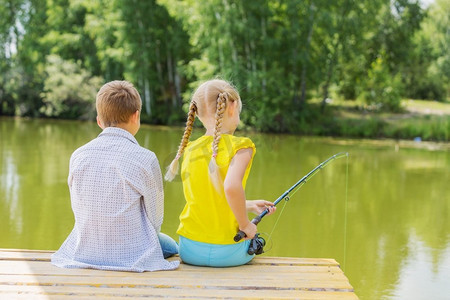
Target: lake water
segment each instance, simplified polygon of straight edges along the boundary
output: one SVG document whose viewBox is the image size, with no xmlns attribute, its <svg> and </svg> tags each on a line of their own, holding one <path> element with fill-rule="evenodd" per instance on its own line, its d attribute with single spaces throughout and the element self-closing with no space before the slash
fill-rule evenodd
<svg viewBox="0 0 450 300">
<path fill-rule="evenodd" d="M 274 200 L 288 188 L 321 162 L 334 154 L 344 151 L 349 153 L 347 178 L 347 158 L 336 159 L 314 176 L 288 202 L 282 201 L 275 215 L 264 218 L 258 227 L 265 238 L 273 230 L 272 236 L 267 243 L 265 256 L 282 256 L 334 258 L 338 261 L 361 299 L 450 299 L 450 148 L 448 144 L 412 144 L 397 143 L 393 141 L 370 141 L 259 134 L 246 134 L 256 143 L 257 151 L 247 185 L 246 198 Z M 69 159 L 72 152 L 99 134 L 100 130 L 95 123 L 85 122 L 42 120 L 24 120 L 0 118 L 0 248 L 57 249 L 72 229 L 74 220 L 71 209 L 67 181 Z M 152 127 L 143 125 L 136 137 L 140 144 L 156 153 L 163 168 L 168 165 L 178 146 L 182 132 L 180 128 Z M 184 204 L 180 180 L 165 184 L 165 219 L 162 231 L 177 239 L 175 232 L 178 225 L 178 216 Z M 202 134 L 202 129 L 195 129 L 194 138 Z M 283 211 L 274 229 L 278 215 Z"/>
</svg>

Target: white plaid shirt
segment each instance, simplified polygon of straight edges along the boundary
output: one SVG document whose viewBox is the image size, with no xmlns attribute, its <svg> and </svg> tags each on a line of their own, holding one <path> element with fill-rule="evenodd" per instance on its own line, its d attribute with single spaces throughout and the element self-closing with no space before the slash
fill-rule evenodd
<svg viewBox="0 0 450 300">
<path fill-rule="evenodd" d="M 161 172 L 158 161 L 154 153 L 140 146 L 132 134 L 120 128 L 108 127 L 95 139 L 75 151 L 71 156 L 68 181 L 71 197 L 71 203 L 75 218 L 75 224 L 73 230 L 57 252 L 52 255 L 52 262 L 55 266 L 70 268 L 91 268 L 95 269 L 138 272 L 175 269 L 180 265 L 178 261 L 171 262 L 164 260 L 157 234 L 160 230 L 163 219 L 164 198 Z"/>
</svg>

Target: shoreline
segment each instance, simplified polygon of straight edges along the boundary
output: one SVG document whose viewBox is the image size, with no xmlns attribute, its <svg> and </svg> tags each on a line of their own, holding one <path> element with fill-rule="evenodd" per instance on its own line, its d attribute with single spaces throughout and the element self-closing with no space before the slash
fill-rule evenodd
<svg viewBox="0 0 450 300">
<path fill-rule="evenodd" d="M 333 144 L 344 145 L 365 144 L 375 146 L 386 147 L 393 146 L 397 151 L 402 148 L 411 149 L 420 149 L 434 151 L 446 151 L 450 150 L 450 141 L 439 141 L 416 139 L 408 139 L 385 137 L 361 137 L 332 135 L 311 135 L 299 133 L 288 133 L 264 132 L 249 128 L 238 129 L 235 134 L 239 136 L 248 134 L 254 136 L 262 135 L 275 136 L 289 136 L 298 138 L 315 139 L 321 139 Z M 32 121 L 68 122 L 91 123 L 96 125 L 95 120 L 75 120 L 65 119 L 43 118 L 38 118 L 11 116 L 5 116 L 1 115 L 0 120 L 4 119 Z M 140 127 L 144 128 L 146 127 L 161 130 L 184 130 L 184 125 L 165 125 L 142 123 Z M 196 126 L 194 128 L 194 134 L 201 134 L 203 128 Z"/>
</svg>

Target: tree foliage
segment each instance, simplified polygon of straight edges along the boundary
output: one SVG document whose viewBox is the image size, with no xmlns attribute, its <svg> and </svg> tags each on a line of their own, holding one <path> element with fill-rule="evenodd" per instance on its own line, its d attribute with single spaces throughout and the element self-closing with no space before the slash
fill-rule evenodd
<svg viewBox="0 0 450 300">
<path fill-rule="evenodd" d="M 217 76 L 231 81 L 237 86 L 246 105 L 242 117 L 245 124 L 266 131 L 304 132 L 306 124 L 316 117 L 310 98 L 320 99 L 323 112 L 330 98 L 363 99 L 368 105 L 386 110 L 398 110 L 401 97 L 441 100 L 449 98 L 450 67 L 449 28 L 450 3 L 444 0 L 437 0 L 428 8 L 423 8 L 417 0 L 302 0 L 211 0 L 205 1 L 183 0 L 0 0 L 0 101 L 0 114 L 79 118 L 87 114 L 82 108 L 92 91 L 76 91 L 73 78 L 78 80 L 78 89 L 92 89 L 106 81 L 124 78 L 134 83 L 140 92 L 143 102 L 142 120 L 147 122 L 169 124 L 184 119 L 181 108 L 199 82 Z M 54 62 L 57 56 L 60 61 L 58 67 Z"/>
<path fill-rule="evenodd" d="M 103 81 L 101 77 L 92 76 L 89 72 L 76 63 L 64 60 L 60 57 L 56 55 L 49 55 L 45 70 L 47 75 L 44 81 L 44 89 L 41 96 L 44 104 L 39 111 L 47 116 L 53 117 L 93 119 L 95 116 L 95 100 L 96 94 Z"/>
<path fill-rule="evenodd" d="M 390 76 L 387 64 L 383 57 L 378 57 L 372 64 L 368 72 L 367 77 L 360 96 L 368 105 L 373 105 L 377 110 L 396 111 L 400 110 L 401 92 L 401 80 L 399 76 Z"/>
</svg>

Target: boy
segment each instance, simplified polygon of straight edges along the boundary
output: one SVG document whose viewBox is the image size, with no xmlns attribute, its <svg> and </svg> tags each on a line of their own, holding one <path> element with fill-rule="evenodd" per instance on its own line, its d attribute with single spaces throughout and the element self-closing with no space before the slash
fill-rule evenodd
<svg viewBox="0 0 450 300">
<path fill-rule="evenodd" d="M 164 259 L 178 252 L 178 244 L 166 235 L 159 233 L 163 219 L 163 192 L 161 172 L 158 161 L 154 153 L 140 146 L 134 137 L 140 127 L 140 114 L 142 103 L 139 94 L 130 82 L 123 81 L 112 81 L 104 85 L 99 91 L 96 98 L 97 123 L 103 130 L 98 137 L 76 150 L 71 156 L 68 181 L 75 221 L 74 228 L 59 250 L 50 259 L 55 266 L 69 268 L 91 268 L 95 269 L 138 272 L 177 269 L 179 261 L 170 262 Z"/>
</svg>

